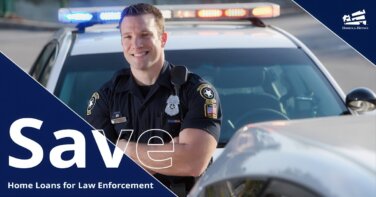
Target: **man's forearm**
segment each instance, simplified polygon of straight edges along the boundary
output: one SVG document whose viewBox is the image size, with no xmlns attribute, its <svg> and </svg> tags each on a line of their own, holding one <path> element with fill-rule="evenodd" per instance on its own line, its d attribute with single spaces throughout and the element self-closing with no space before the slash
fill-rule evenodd
<svg viewBox="0 0 376 197">
<path fill-rule="evenodd" d="M 119 140 L 118 147 L 125 151 L 126 154 L 139 164 L 148 170 L 165 175 L 184 176 L 198 176 L 202 174 L 206 168 L 217 146 L 217 141 L 213 136 L 203 130 L 192 128 L 186 128 L 179 133 L 179 137 L 174 139 L 174 143 L 162 144 L 138 144 L 133 142 L 129 142 L 125 140 Z"/>
<path fill-rule="evenodd" d="M 125 152 L 131 158 L 137 163 L 148 170 L 154 172 L 167 175 L 182 176 L 191 176 L 194 174 L 190 173 L 193 170 L 189 168 L 196 165 L 192 163 L 195 162 L 192 158 L 193 154 L 190 156 L 183 153 L 189 152 L 189 146 L 185 144 L 171 143 L 163 145 L 149 145 L 141 143 L 129 142 L 128 146 Z M 124 149 L 125 145 L 128 142 L 122 139 L 119 143 L 121 149 Z"/>
</svg>

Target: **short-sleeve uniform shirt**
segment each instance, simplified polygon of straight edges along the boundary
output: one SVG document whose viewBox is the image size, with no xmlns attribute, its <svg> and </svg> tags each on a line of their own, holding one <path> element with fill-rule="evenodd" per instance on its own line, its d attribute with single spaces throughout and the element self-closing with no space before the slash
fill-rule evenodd
<svg viewBox="0 0 376 197">
<path fill-rule="evenodd" d="M 174 66 L 166 61 L 155 84 L 150 87 L 146 94 L 143 94 L 142 87 L 137 85 L 129 69 L 124 69 L 118 72 L 114 75 L 113 79 L 108 82 L 98 91 L 93 94 L 89 102 L 86 119 L 91 125 L 97 129 L 102 129 L 107 137 L 114 143 L 119 138 L 141 143 L 161 143 L 160 138 L 166 143 L 175 137 L 179 136 L 179 133 L 186 128 L 196 128 L 208 133 L 214 137 L 217 141 L 219 140 L 221 119 L 222 117 L 219 98 L 215 88 L 196 74 L 189 73 L 187 81 L 180 88 L 178 97 L 171 82 L 170 71 Z M 159 174 L 153 175 L 168 187 L 177 183 L 184 183 L 187 189 L 192 188 L 195 181 L 195 177 L 185 177 L 167 176 Z M 134 130 L 132 135 L 128 132 L 122 133 L 121 129 Z M 148 141 L 151 137 L 152 141 Z"/>
<path fill-rule="evenodd" d="M 218 141 L 220 133 L 221 115 L 220 101 L 217 93 L 214 87 L 196 74 L 189 73 L 187 81 L 180 88 L 179 95 L 177 96 L 172 85 L 170 71 L 174 66 L 166 61 L 155 84 L 150 87 L 146 95 L 143 95 L 141 88 L 137 84 L 129 69 L 123 69 L 116 73 L 112 79 L 101 87 L 99 91 L 95 92 L 90 99 L 87 111 L 86 119 L 91 125 L 97 129 L 102 129 L 105 133 L 106 137 L 115 143 L 121 133 L 120 139 L 121 138 L 136 142 L 138 139 L 140 143 L 147 143 L 152 136 L 160 136 L 166 144 L 171 138 L 178 136 L 181 131 L 186 128 L 195 128 L 200 129 L 210 134 Z M 120 133 L 122 129 L 132 129 L 133 133 L 130 137 L 130 132 Z"/>
</svg>

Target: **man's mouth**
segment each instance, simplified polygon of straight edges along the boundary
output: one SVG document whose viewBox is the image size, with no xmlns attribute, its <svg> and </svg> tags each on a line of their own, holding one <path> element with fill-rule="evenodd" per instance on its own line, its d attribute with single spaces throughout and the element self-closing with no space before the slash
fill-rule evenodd
<svg viewBox="0 0 376 197">
<path fill-rule="evenodd" d="M 134 57 L 142 57 L 148 54 L 150 52 L 146 51 L 145 52 L 141 52 L 130 54 Z"/>
</svg>

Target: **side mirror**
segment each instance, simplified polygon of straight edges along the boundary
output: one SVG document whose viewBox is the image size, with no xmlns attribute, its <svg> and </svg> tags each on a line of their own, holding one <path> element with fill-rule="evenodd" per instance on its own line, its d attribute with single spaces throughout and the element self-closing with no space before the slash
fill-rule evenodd
<svg viewBox="0 0 376 197">
<path fill-rule="evenodd" d="M 361 114 L 362 113 L 368 112 L 376 109 L 376 94 L 371 90 L 367 88 L 357 88 L 353 90 L 346 96 L 346 106 L 352 110 L 356 112 Z"/>
</svg>

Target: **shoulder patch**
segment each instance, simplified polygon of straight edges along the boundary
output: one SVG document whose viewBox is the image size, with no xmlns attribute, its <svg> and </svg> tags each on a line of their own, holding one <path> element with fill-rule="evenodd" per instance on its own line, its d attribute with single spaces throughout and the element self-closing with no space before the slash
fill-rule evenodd
<svg viewBox="0 0 376 197">
<path fill-rule="evenodd" d="M 215 98 L 215 94 L 212 88 L 209 84 L 201 84 L 197 89 L 199 92 L 201 96 L 201 97 L 205 99 L 204 111 L 205 117 L 213 119 L 216 119 L 218 113 L 217 102 Z"/>
<path fill-rule="evenodd" d="M 205 99 L 214 99 L 214 91 L 212 89 L 210 85 L 206 84 L 202 84 L 198 87 L 197 91 L 199 91 L 202 98 L 203 97 Z"/>
<path fill-rule="evenodd" d="M 99 95 L 98 92 L 94 92 L 89 101 L 87 109 L 87 115 L 91 115 L 91 112 L 95 105 L 97 100 L 99 99 Z"/>
<path fill-rule="evenodd" d="M 218 111 L 217 104 L 215 103 L 211 103 L 213 104 L 205 104 L 204 110 L 205 116 L 205 117 L 213 119 L 217 119 L 218 115 Z"/>
</svg>

